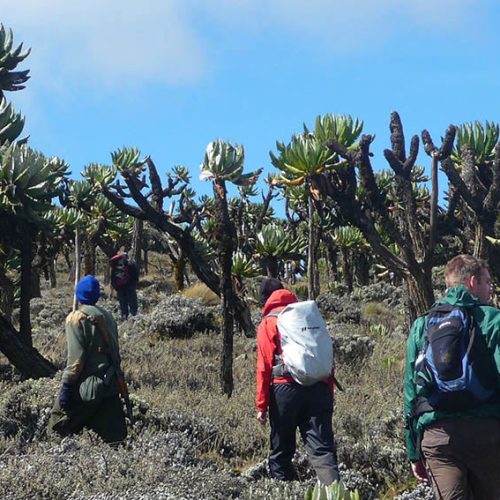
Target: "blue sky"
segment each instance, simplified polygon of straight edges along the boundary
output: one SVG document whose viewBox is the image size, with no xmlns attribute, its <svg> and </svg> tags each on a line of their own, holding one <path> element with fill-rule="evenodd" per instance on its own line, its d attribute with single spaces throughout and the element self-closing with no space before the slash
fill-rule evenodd
<svg viewBox="0 0 500 500">
<path fill-rule="evenodd" d="M 210 186 L 198 180 L 199 168 L 207 143 L 218 138 L 245 145 L 247 171 L 261 167 L 273 172 L 268 153 L 279 139 L 287 143 L 293 133 L 301 132 L 303 122 L 311 126 L 319 113 L 349 114 L 365 121 L 364 133 L 376 134 L 373 163 L 376 169 L 388 168 L 381 151 L 389 146 L 389 115 L 394 109 L 401 114 L 407 140 L 427 127 L 437 144 L 448 125 L 477 120 L 500 121 L 500 65 L 498 61 L 500 45 L 500 4 L 491 0 L 306 0 L 132 0 L 43 0 L 0 0 L 0 22 L 14 31 L 15 42 L 22 42 L 33 51 L 21 68 L 32 70 L 26 89 L 6 96 L 24 116 L 31 146 L 49 156 L 60 156 L 70 164 L 74 177 L 90 162 L 110 163 L 110 153 L 123 146 L 135 146 L 152 157 L 161 172 L 181 163 L 190 169 L 197 193 L 209 192 Z M 430 162 L 422 150 L 418 162 L 428 168 Z"/>
</svg>

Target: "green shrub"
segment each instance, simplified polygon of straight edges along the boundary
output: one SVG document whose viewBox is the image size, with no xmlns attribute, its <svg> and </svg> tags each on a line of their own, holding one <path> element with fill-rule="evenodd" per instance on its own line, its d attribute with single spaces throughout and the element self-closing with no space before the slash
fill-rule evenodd
<svg viewBox="0 0 500 500">
<path fill-rule="evenodd" d="M 359 500 L 360 496 L 357 490 L 351 492 L 345 488 L 341 481 L 337 481 L 327 486 L 322 485 L 318 482 L 314 488 L 309 488 L 305 497 L 306 500 Z"/>
</svg>

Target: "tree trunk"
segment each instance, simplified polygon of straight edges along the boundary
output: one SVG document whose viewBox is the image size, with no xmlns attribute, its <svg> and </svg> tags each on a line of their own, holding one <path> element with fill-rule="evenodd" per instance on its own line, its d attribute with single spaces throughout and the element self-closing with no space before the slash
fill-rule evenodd
<svg viewBox="0 0 500 500">
<path fill-rule="evenodd" d="M 343 269 L 344 281 L 345 284 L 349 293 L 353 292 L 353 278 L 351 265 L 349 253 L 349 249 L 345 247 L 341 247 L 342 269 Z"/>
<path fill-rule="evenodd" d="M 370 269 L 370 261 L 365 253 L 357 253 L 354 263 L 355 273 L 357 280 L 358 286 L 365 286 L 369 285 L 370 277 L 369 273 Z"/>
<path fill-rule="evenodd" d="M 14 283 L 7 277 L 2 269 L 0 272 L 0 313 L 4 314 L 9 321 L 11 318 L 14 305 Z"/>
<path fill-rule="evenodd" d="M 311 195 L 308 189 L 308 238 L 309 236 L 308 247 L 307 274 L 308 278 L 308 299 L 313 301 L 315 288 L 314 285 L 314 275 L 315 255 L 314 234 L 313 219 L 314 209 Z"/>
<path fill-rule="evenodd" d="M 233 345 L 234 321 L 231 300 L 233 293 L 233 287 L 231 277 L 232 255 L 229 257 L 227 253 L 221 257 L 222 265 L 221 288 L 223 315 L 223 347 L 221 361 L 221 372 L 222 392 L 231 398 L 234 383 L 233 378 Z"/>
<path fill-rule="evenodd" d="M 185 287 L 185 278 L 186 258 L 184 252 L 180 248 L 178 258 L 173 262 L 174 266 L 174 279 L 176 286 L 177 291 L 182 291 Z"/>
<path fill-rule="evenodd" d="M 328 258 L 327 260 L 328 264 L 328 272 L 329 282 L 332 283 L 338 281 L 338 272 L 337 255 L 338 251 L 334 244 L 329 241 L 330 239 L 329 237 L 327 242 L 326 240 L 326 246 Z"/>
<path fill-rule="evenodd" d="M 57 281 L 56 264 L 54 259 L 51 259 L 48 264 L 48 268 L 50 287 L 52 289 L 57 287 Z"/>
<path fill-rule="evenodd" d="M 20 314 L 19 318 L 20 336 L 27 346 L 32 347 L 32 342 L 31 324 L 30 313 L 31 287 L 32 251 L 32 243 L 31 232 L 29 228 L 25 227 L 21 236 L 21 246 L 21 272 L 20 295 Z"/>
<path fill-rule="evenodd" d="M 142 274 L 142 250 L 143 228 L 143 220 L 139 219 L 134 219 L 134 230 L 133 234 L 132 241 L 131 257 L 136 263 L 139 274 Z"/>
<path fill-rule="evenodd" d="M 74 282 L 75 288 L 80 279 L 81 271 L 81 242 L 80 229 L 77 228 L 75 232 L 75 251 L 74 276 L 75 280 Z M 78 306 L 78 301 L 74 293 L 73 304 L 73 311 L 77 311 L 76 310 Z"/>
<path fill-rule="evenodd" d="M 91 237 L 88 233 L 80 229 L 79 231 L 80 247 L 80 252 L 82 256 L 84 276 L 91 274 L 91 275 L 95 275 L 95 247 Z"/>
<path fill-rule="evenodd" d="M 32 266 L 30 280 L 30 298 L 40 298 L 41 296 L 40 276 L 39 269 Z"/>
<path fill-rule="evenodd" d="M 218 205 L 217 218 L 217 227 L 219 246 L 219 255 L 221 267 L 220 287 L 222 303 L 223 317 L 222 334 L 223 332 L 223 346 L 221 358 L 221 380 L 222 392 L 231 398 L 234 384 L 233 377 L 233 352 L 234 320 L 233 309 L 235 302 L 235 295 L 232 280 L 232 259 L 234 250 L 235 238 L 235 229 L 229 217 L 227 202 L 227 194 L 224 181 L 216 179 L 214 182 L 214 191 Z"/>
<path fill-rule="evenodd" d="M 320 269 L 318 263 L 320 258 L 320 254 L 319 249 L 320 241 L 318 237 L 317 230 L 314 233 L 314 253 L 315 259 L 313 269 L 313 293 L 315 299 L 320 293 Z"/>
<path fill-rule="evenodd" d="M 53 376 L 57 370 L 55 366 L 49 361 L 44 358 L 37 350 L 21 341 L 20 335 L 3 315 L 0 315 L 0 350 L 7 358 L 12 365 L 26 378 L 36 378 Z"/>
<path fill-rule="evenodd" d="M 475 227 L 474 243 L 473 252 L 473 256 L 482 259 L 486 258 L 486 255 L 484 241 L 485 238 L 484 229 L 481 225 L 477 224 Z"/>
<path fill-rule="evenodd" d="M 414 274 L 408 274 L 405 280 L 408 297 L 407 305 L 409 313 L 409 325 L 411 325 L 416 318 L 428 312 L 435 300 L 432 283 L 431 272 L 426 272 L 422 270 L 419 272 L 414 272 Z"/>
<path fill-rule="evenodd" d="M 144 274 L 146 274 L 146 276 L 149 272 L 149 267 L 148 250 L 146 249 L 144 249 L 144 259 L 143 263 L 144 269 Z"/>
</svg>

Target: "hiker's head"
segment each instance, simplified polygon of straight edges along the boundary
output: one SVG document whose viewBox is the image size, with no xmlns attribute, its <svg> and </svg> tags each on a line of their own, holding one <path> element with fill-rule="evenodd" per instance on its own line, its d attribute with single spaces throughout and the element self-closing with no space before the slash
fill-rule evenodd
<svg viewBox="0 0 500 500">
<path fill-rule="evenodd" d="M 275 291 L 284 288 L 282 284 L 278 279 L 274 278 L 266 278 L 261 282 L 260 286 L 259 301 L 259 305 L 263 308 L 270 295 Z"/>
<path fill-rule="evenodd" d="M 461 283 L 470 292 L 477 297 L 484 303 L 488 303 L 491 299 L 492 290 L 489 271 L 487 263 L 483 260 L 466 254 L 462 254 L 455 257 L 448 262 L 445 269 L 445 281 L 448 288 L 459 286 Z"/>
<path fill-rule="evenodd" d="M 95 305 L 98 300 L 100 296 L 100 286 L 99 282 L 95 277 L 91 275 L 87 275 L 80 280 L 77 285 L 75 289 L 75 294 L 79 302 L 83 304 L 91 305 Z"/>
</svg>

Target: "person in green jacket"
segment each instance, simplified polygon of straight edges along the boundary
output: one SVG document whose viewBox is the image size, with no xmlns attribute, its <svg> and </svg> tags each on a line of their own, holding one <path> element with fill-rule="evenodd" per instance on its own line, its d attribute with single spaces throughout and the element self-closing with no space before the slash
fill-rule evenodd
<svg viewBox="0 0 500 500">
<path fill-rule="evenodd" d="M 416 402 L 421 399 L 423 387 L 417 381 L 416 360 L 423 354 L 425 316 L 417 318 L 411 328 L 407 343 L 406 363 L 404 385 L 404 410 L 407 417 L 406 436 L 407 451 L 413 474 L 421 482 L 430 482 L 437 499 L 462 499 L 471 498 L 483 500 L 500 498 L 500 310 L 489 305 L 492 295 L 489 271 L 486 262 L 469 255 L 458 255 L 449 261 L 445 270 L 446 294 L 439 303 L 468 308 L 477 327 L 470 354 L 473 366 L 488 384 L 491 394 L 486 400 L 461 411 L 438 411 L 431 407 L 415 415 Z"/>
<path fill-rule="evenodd" d="M 79 432 L 85 427 L 93 430 L 105 441 L 111 443 L 122 441 L 127 433 L 123 408 L 119 395 L 116 364 L 120 362 L 117 324 L 109 312 L 96 304 L 100 296 L 100 286 L 98 281 L 93 275 L 86 275 L 76 286 L 75 293 L 80 305 L 79 309 L 69 314 L 66 319 L 67 357 L 67 364 L 63 373 L 61 390 L 53 408 L 49 423 L 49 431 L 54 431 L 64 436 Z"/>
</svg>

